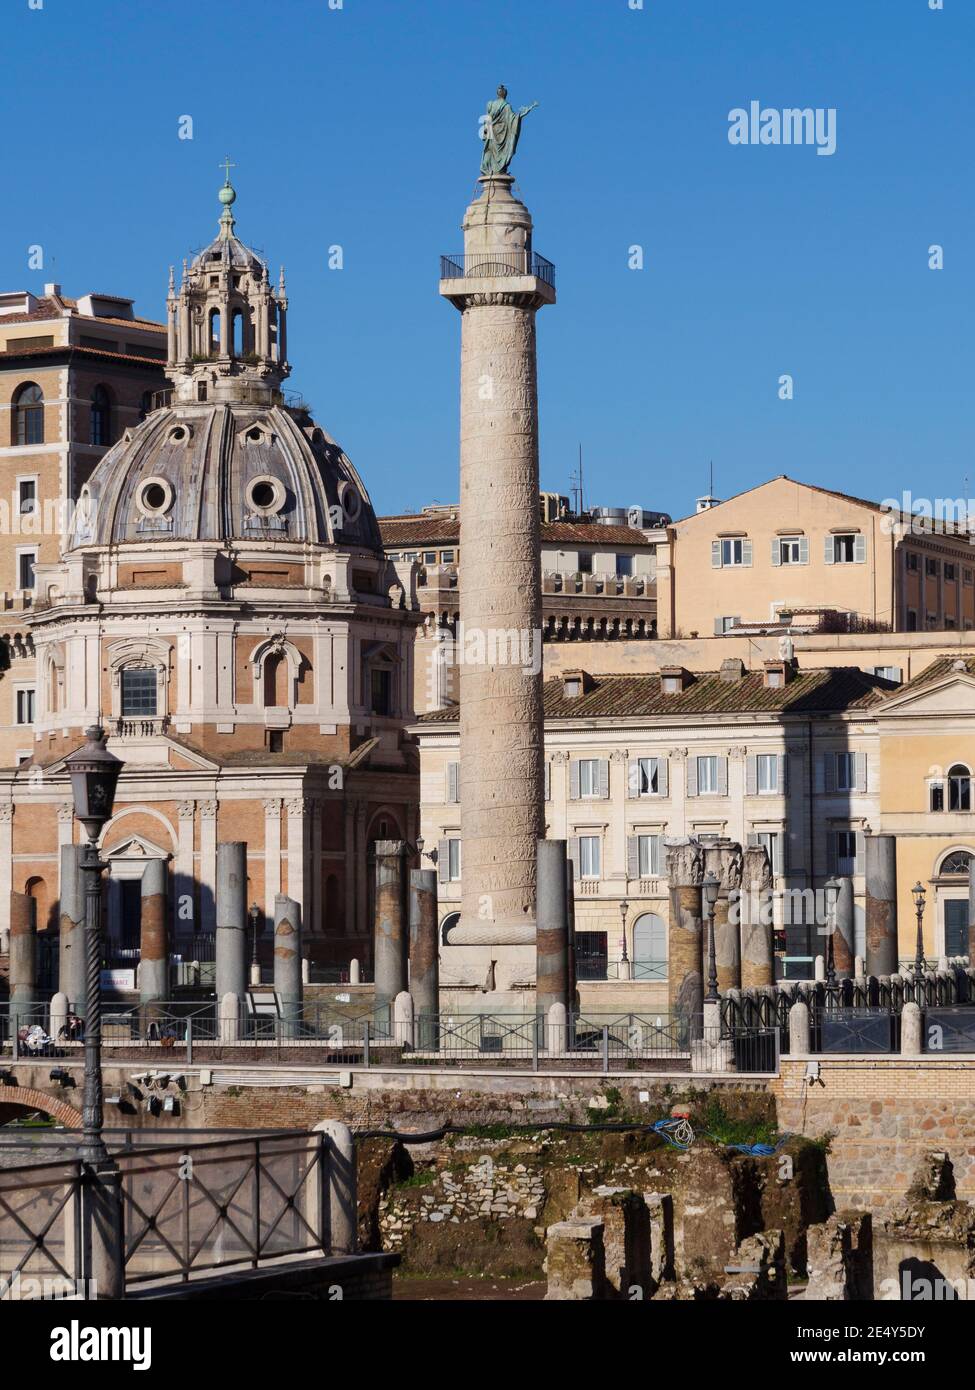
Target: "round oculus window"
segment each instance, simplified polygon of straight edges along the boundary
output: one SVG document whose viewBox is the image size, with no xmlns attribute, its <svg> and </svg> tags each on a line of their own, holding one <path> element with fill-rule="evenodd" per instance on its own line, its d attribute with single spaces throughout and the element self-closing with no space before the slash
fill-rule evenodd
<svg viewBox="0 0 975 1390">
<path fill-rule="evenodd" d="M 137 498 L 137 504 L 143 513 L 150 516 L 157 516 L 166 512 L 171 508 L 174 498 L 174 489 L 167 479 L 156 477 L 151 477 L 143 482 L 138 489 Z"/>
<path fill-rule="evenodd" d="M 360 494 L 355 486 L 347 481 L 342 481 L 339 485 L 339 496 L 342 508 L 346 518 L 350 522 L 355 522 L 360 515 L 362 503 Z"/>
<path fill-rule="evenodd" d="M 246 501 L 254 512 L 266 515 L 275 513 L 281 510 L 285 499 L 285 489 L 280 480 L 266 475 L 250 481 L 246 491 Z"/>
</svg>

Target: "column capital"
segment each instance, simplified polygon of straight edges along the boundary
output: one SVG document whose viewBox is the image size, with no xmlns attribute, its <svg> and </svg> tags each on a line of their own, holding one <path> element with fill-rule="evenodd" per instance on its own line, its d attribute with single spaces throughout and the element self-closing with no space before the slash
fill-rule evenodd
<svg viewBox="0 0 975 1390">
<path fill-rule="evenodd" d="M 200 814 L 202 820 L 213 820 L 217 818 L 218 802 L 215 800 L 209 800 L 197 802 Z"/>
<path fill-rule="evenodd" d="M 180 801 L 177 805 L 177 814 L 180 821 L 192 820 L 195 814 L 196 804 L 194 801 Z"/>
<path fill-rule="evenodd" d="M 72 823 L 74 815 L 74 808 L 72 803 L 68 802 L 59 804 L 57 813 L 59 824 Z M 0 810 L 0 817 L 2 817 L 2 810 Z"/>
</svg>

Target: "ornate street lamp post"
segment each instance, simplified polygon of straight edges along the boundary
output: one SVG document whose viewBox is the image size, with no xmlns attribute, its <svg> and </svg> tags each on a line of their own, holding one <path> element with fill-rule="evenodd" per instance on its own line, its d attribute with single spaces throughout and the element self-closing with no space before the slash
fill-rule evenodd
<svg viewBox="0 0 975 1390">
<path fill-rule="evenodd" d="M 826 988 L 827 1008 L 830 1012 L 836 1007 L 838 991 L 838 983 L 836 975 L 834 938 L 836 929 L 836 910 L 841 886 L 837 880 L 831 879 L 824 884 L 824 894 L 827 923 L 826 966 Z"/>
<path fill-rule="evenodd" d="M 709 927 L 708 970 L 708 989 L 705 999 L 705 1003 L 717 1003 L 719 999 L 715 939 L 715 908 L 721 883 L 713 871 L 708 871 L 703 880 L 703 896 L 706 905 Z"/>
<path fill-rule="evenodd" d="M 621 960 L 623 964 L 628 964 L 626 926 L 629 904 L 627 900 L 623 899 L 620 904 L 621 924 Z"/>
<path fill-rule="evenodd" d="M 917 926 L 916 931 L 916 949 L 914 967 L 915 993 L 915 1002 L 921 1004 L 921 993 L 925 964 L 923 938 L 923 920 L 926 898 L 924 886 L 917 880 L 912 890 L 915 906 Z"/>
<path fill-rule="evenodd" d="M 108 1153 L 103 1136 L 103 1090 L 101 1066 L 101 943 L 102 873 L 107 866 L 98 858 L 97 841 L 106 822 L 111 818 L 122 761 L 106 750 L 104 729 L 94 725 L 86 730 L 86 744 L 65 760 L 70 775 L 75 815 L 83 823 L 88 839 L 80 864 L 85 884 L 85 943 L 86 995 L 85 1010 L 82 1162 L 86 1170 L 82 1196 L 83 1225 L 82 1265 L 90 1298 L 116 1300 L 124 1297 L 124 1259 L 122 1247 L 121 1196 L 118 1167 Z"/>
<path fill-rule="evenodd" d="M 88 837 L 80 867 L 85 876 L 86 999 L 84 1025 L 83 1160 L 91 1164 L 103 1163 L 108 1157 L 102 1135 L 103 1119 L 101 1059 L 101 923 L 102 873 L 107 866 L 98 859 L 97 842 L 104 825 L 111 816 L 122 762 L 106 749 L 104 730 L 97 725 L 86 730 L 87 743 L 66 759 L 71 781 L 75 814 L 84 827 Z"/>
<path fill-rule="evenodd" d="M 251 968 L 252 979 L 259 984 L 258 938 L 261 908 L 254 902 L 249 909 L 252 929 L 252 952 Z"/>
</svg>

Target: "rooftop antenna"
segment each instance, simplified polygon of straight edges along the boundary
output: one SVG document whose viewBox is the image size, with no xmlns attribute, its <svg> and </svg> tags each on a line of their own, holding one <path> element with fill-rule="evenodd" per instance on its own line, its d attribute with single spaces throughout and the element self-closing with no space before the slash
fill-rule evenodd
<svg viewBox="0 0 975 1390">
<path fill-rule="evenodd" d="M 578 448 L 578 463 L 576 472 L 571 475 L 570 482 L 570 490 L 576 500 L 576 514 L 581 515 L 584 508 L 584 483 L 582 446 L 580 441 Z"/>
</svg>

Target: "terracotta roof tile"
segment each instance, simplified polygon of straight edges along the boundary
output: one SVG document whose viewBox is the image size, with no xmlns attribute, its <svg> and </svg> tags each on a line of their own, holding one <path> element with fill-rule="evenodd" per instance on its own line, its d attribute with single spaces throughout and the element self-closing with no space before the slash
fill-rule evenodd
<svg viewBox="0 0 975 1390">
<path fill-rule="evenodd" d="M 926 686 L 947 676 L 956 669 L 956 665 L 960 662 L 965 674 L 975 676 L 975 655 L 967 655 L 960 653 L 944 654 L 937 657 L 917 675 L 898 687 L 898 693 Z"/>
<path fill-rule="evenodd" d="M 814 712 L 837 713 L 849 709 L 866 709 L 900 686 L 895 682 L 865 673 L 855 666 L 802 671 L 781 688 L 765 688 L 762 672 L 748 672 L 737 682 L 722 681 L 716 672 L 697 673 L 681 694 L 663 694 L 659 674 L 592 676 L 592 687 L 580 696 L 564 698 L 561 677 L 544 681 L 544 710 L 546 719 L 622 718 L 670 715 L 683 716 L 758 713 L 802 714 Z M 453 723 L 459 718 L 458 708 L 452 707 L 423 715 L 420 723 Z"/>
<path fill-rule="evenodd" d="M 146 357 L 132 353 L 121 353 L 105 349 L 98 349 L 72 344 L 55 345 L 51 346 L 19 349 L 8 345 L 6 352 L 0 351 L 0 367 L 2 367 L 4 358 L 51 356 L 67 352 L 101 358 L 110 358 L 114 360 L 144 364 L 148 363 L 164 371 L 167 364 L 158 358 Z"/>
<path fill-rule="evenodd" d="M 378 518 L 384 546 L 458 543 L 460 534 L 459 518 L 446 516 L 433 518 L 419 516 L 414 520 Z M 543 543 L 578 542 L 594 545 L 603 544 L 625 544 L 629 546 L 646 546 L 650 545 L 643 533 L 635 528 L 573 522 L 541 523 L 541 538 Z"/>
</svg>

